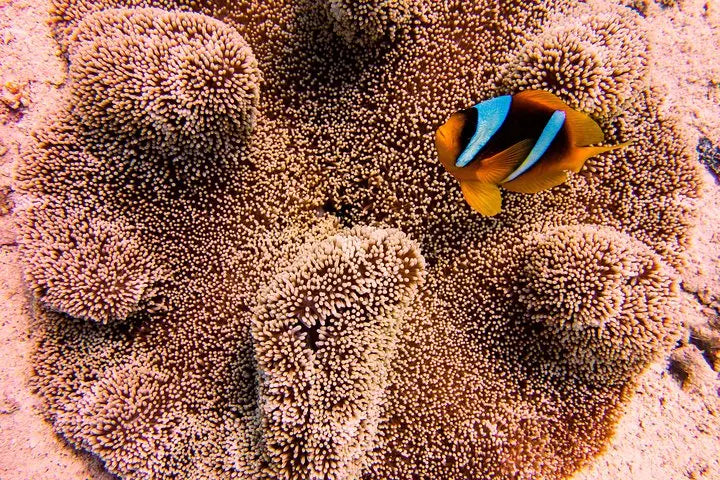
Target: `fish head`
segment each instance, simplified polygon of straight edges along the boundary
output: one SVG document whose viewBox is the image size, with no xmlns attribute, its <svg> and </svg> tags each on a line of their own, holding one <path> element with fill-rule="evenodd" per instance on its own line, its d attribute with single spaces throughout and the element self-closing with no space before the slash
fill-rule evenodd
<svg viewBox="0 0 720 480">
<path fill-rule="evenodd" d="M 435 144 L 440 162 L 449 173 L 457 177 L 461 169 L 455 165 L 456 159 L 460 155 L 462 148 L 460 141 L 460 133 L 463 127 L 465 119 L 462 112 L 457 112 L 450 117 L 444 124 L 437 129 L 435 139 Z"/>
</svg>

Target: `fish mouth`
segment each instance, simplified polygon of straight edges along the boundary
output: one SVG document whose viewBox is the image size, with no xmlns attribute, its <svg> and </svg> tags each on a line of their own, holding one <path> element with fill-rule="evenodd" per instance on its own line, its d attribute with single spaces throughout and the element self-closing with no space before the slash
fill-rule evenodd
<svg viewBox="0 0 720 480">
<path fill-rule="evenodd" d="M 445 141 L 446 139 L 443 129 L 444 125 L 439 128 L 438 129 L 436 133 L 436 139 L 440 141 L 440 140 Z"/>
</svg>

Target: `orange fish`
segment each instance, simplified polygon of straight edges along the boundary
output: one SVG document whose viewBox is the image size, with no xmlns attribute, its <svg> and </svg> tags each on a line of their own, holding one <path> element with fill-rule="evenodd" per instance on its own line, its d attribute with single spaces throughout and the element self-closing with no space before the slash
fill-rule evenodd
<svg viewBox="0 0 720 480">
<path fill-rule="evenodd" d="M 485 216 L 493 216 L 501 212 L 501 197 L 499 186 L 514 192 L 535 193 L 549 189 L 567 181 L 567 171 L 579 172 L 587 159 L 601 153 L 626 146 L 629 142 L 612 146 L 588 146 L 603 142 L 604 135 L 598 124 L 585 114 L 571 108 L 556 96 L 546 91 L 528 90 L 516 94 L 498 97 L 480 103 L 471 108 L 453 114 L 436 132 L 436 146 L 440 160 L 446 170 L 458 180 L 465 199 L 472 208 Z"/>
</svg>

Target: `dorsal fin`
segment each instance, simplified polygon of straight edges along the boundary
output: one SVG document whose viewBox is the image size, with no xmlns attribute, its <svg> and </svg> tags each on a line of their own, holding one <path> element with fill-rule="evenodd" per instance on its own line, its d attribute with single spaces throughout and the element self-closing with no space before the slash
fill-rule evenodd
<svg viewBox="0 0 720 480">
<path fill-rule="evenodd" d="M 456 160 L 455 166 L 460 167 L 464 167 L 470 163 L 504 123 L 510 109 L 512 98 L 509 94 L 487 100 L 479 103 L 472 108 L 476 111 L 477 119 L 475 126 L 475 130 L 470 140 Z"/>
<path fill-rule="evenodd" d="M 508 182 L 517 178 L 528 170 L 540 160 L 555 139 L 562 128 L 567 114 L 562 110 L 556 110 L 553 114 L 545 126 L 540 136 L 532 148 L 528 155 L 520 165 L 505 178 L 500 183 Z"/>
<path fill-rule="evenodd" d="M 488 158 L 479 160 L 474 163 L 455 172 L 454 175 L 460 180 L 470 180 L 498 184 L 512 172 L 528 155 L 532 148 L 534 142 L 530 139 L 525 139 L 516 143 L 504 150 Z"/>
<path fill-rule="evenodd" d="M 526 90 L 515 95 L 515 99 L 545 106 L 550 109 L 558 110 L 562 110 L 566 112 L 566 119 L 565 123 L 571 145 L 576 146 L 585 146 L 593 144 L 600 143 L 604 140 L 604 135 L 598 124 L 586 114 L 574 109 L 564 102 L 557 96 L 549 92 L 541 90 Z"/>
<path fill-rule="evenodd" d="M 529 90 L 525 90 L 514 95 L 514 98 L 519 101 L 526 101 L 530 103 L 543 105 L 553 110 L 572 110 L 572 108 L 555 95 L 550 92 L 542 90 L 535 90 L 531 89 Z"/>
<path fill-rule="evenodd" d="M 501 212 L 501 194 L 497 185 L 478 181 L 461 181 L 460 184 L 463 194 L 467 202 L 473 209 L 486 216 L 493 216 Z"/>
<path fill-rule="evenodd" d="M 604 134 L 601 128 L 594 120 L 584 113 L 574 110 L 569 110 L 566 121 L 566 127 L 568 135 L 568 139 L 570 144 L 577 147 L 583 147 L 588 145 L 600 143 L 604 141 Z"/>
</svg>

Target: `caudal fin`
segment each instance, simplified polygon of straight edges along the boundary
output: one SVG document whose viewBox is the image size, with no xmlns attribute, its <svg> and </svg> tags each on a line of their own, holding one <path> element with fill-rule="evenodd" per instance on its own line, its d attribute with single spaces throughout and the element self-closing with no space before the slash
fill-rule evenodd
<svg viewBox="0 0 720 480">
<path fill-rule="evenodd" d="M 565 170 L 570 170 L 576 172 L 576 173 L 580 171 L 586 161 L 590 158 L 603 153 L 625 147 L 631 144 L 633 141 L 628 141 L 620 144 L 609 146 L 575 147 L 573 150 L 562 163 L 559 167 Z"/>
</svg>

